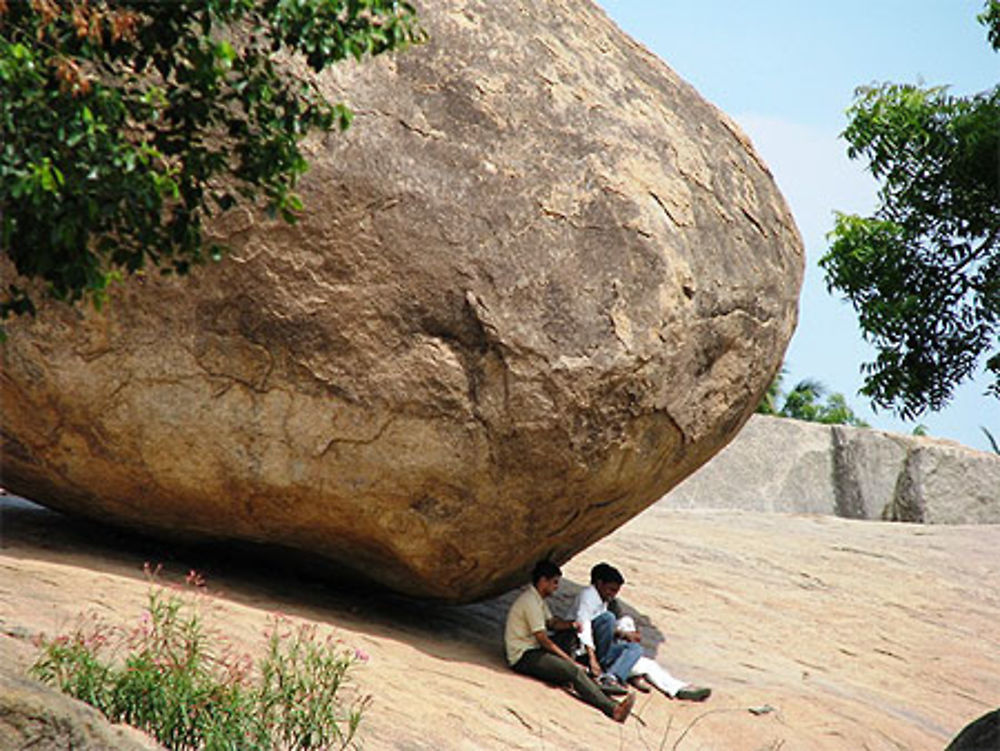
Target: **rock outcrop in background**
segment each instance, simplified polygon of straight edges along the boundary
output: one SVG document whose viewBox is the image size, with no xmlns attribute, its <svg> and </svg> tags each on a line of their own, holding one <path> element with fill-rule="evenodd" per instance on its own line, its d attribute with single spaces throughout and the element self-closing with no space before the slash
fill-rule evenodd
<svg viewBox="0 0 1000 751">
<path fill-rule="evenodd" d="M 971 449 L 954 442 L 844 426 L 832 426 L 755 414 L 738 437 L 712 460 L 668 494 L 663 501 L 670 508 L 728 508 L 749 510 L 833 514 L 848 518 L 947 524 L 1000 523 L 1000 456 Z"/>
<path fill-rule="evenodd" d="M 728 443 L 748 418 L 778 368 L 794 326 L 804 257 L 797 229 L 766 168 L 740 130 L 589 2 L 509 3 L 439 0 L 420 6 L 432 42 L 397 57 L 338 68 L 320 82 L 326 92 L 356 109 L 354 128 L 310 144 L 313 167 L 302 186 L 308 213 L 296 227 L 267 222 L 245 211 L 228 214 L 214 229 L 235 250 L 230 260 L 180 281 L 149 276 L 122 284 L 104 314 L 54 305 L 9 326 L 2 378 L 3 486 L 54 508 L 171 536 L 236 539 L 309 551 L 410 594 L 465 600 L 508 589 L 544 554 L 563 561 L 639 513 Z"/>
</svg>

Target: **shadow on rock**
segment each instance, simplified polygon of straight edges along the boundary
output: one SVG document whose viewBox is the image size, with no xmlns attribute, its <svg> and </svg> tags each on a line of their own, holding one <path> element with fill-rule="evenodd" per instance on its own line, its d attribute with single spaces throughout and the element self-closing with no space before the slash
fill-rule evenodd
<svg viewBox="0 0 1000 751">
<path fill-rule="evenodd" d="M 144 565 L 163 566 L 159 577 L 166 583 L 182 582 L 189 571 L 197 571 L 206 581 L 212 594 L 244 605 L 278 610 L 336 622 L 348 627 L 400 639 L 437 658 L 454 659 L 458 645 L 461 658 L 507 671 L 502 644 L 505 615 L 521 588 L 473 604 L 453 605 L 401 596 L 354 575 L 338 578 L 327 562 L 302 553 L 266 546 L 232 542 L 198 543 L 164 540 L 121 528 L 59 513 L 13 496 L 0 497 L 0 547 L 10 556 L 60 563 L 73 559 L 72 564 L 139 579 L 145 578 Z M 642 632 L 644 651 L 653 656 L 665 637 L 646 617 L 621 600 L 624 611 L 634 617 Z M 559 591 L 549 603 L 553 613 L 568 618 L 574 597 L 585 586 L 564 577 Z"/>
<path fill-rule="evenodd" d="M 944 751 L 997 751 L 1000 747 L 1000 708 L 986 714 L 966 726 L 952 741 Z"/>
</svg>

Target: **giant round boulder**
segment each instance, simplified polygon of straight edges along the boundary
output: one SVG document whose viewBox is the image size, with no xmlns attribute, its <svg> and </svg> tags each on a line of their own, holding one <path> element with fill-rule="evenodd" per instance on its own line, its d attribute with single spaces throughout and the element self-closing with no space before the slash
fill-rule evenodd
<svg viewBox="0 0 1000 751">
<path fill-rule="evenodd" d="M 480 598 L 519 583 L 537 558 L 565 560 L 637 514 L 715 454 L 740 430 L 774 375 L 795 325 L 804 251 L 793 221 L 766 167 L 738 127 L 586 0 L 516 3 L 487 0 L 429 0 L 418 7 L 431 41 L 390 58 L 342 65 L 321 79 L 325 92 L 356 110 L 353 128 L 308 141 L 312 167 L 301 185 L 307 213 L 294 227 L 238 208 L 221 218 L 211 231 L 233 249 L 228 259 L 176 280 L 151 273 L 124 280 L 102 311 L 53 303 L 7 326 L 2 381 L 3 485 L 54 508 L 172 537 L 253 542 L 309 554 L 408 594 L 458 601 Z"/>
</svg>

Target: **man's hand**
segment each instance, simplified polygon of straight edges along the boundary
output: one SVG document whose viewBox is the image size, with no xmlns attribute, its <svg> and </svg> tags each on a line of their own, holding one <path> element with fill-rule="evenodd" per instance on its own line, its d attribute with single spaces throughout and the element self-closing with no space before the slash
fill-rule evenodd
<svg viewBox="0 0 1000 751">
<path fill-rule="evenodd" d="M 639 630 L 627 632 L 622 632 L 620 635 L 622 639 L 629 642 L 638 643 L 641 641 L 641 636 Z"/>
<path fill-rule="evenodd" d="M 599 678 L 603 671 L 597 660 L 592 658 L 590 662 L 590 673 L 593 678 Z"/>
<path fill-rule="evenodd" d="M 603 671 L 597 659 L 595 650 L 588 647 L 587 650 L 589 661 L 589 670 L 593 678 L 598 678 L 603 672 Z"/>
<path fill-rule="evenodd" d="M 576 632 L 580 632 L 582 628 L 582 624 L 577 621 L 570 621 L 557 617 L 553 617 L 546 623 L 547 627 L 555 631 L 575 630 Z"/>
</svg>

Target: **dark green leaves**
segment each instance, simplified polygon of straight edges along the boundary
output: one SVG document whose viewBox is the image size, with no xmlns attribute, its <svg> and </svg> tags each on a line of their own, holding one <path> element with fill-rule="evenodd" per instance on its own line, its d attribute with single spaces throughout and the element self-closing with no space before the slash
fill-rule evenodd
<svg viewBox="0 0 1000 751">
<path fill-rule="evenodd" d="M 178 0 L 154 4 L 143 0 L 39 0 L 0 4 L 0 245 L 22 275 L 42 280 L 47 293 L 66 300 L 103 292 L 116 268 L 134 272 L 149 263 L 178 274 L 220 251 L 201 247 L 204 219 L 243 202 L 258 203 L 292 222 L 303 207 L 293 188 L 307 166 L 298 144 L 311 129 L 347 128 L 351 115 L 344 105 L 328 103 L 311 81 L 303 80 L 277 61 L 303 57 L 316 72 L 343 58 L 379 54 L 423 38 L 410 4 L 383 0 Z M 14 287 L 0 297 L 1 315 L 33 310 L 29 293 Z"/>
<path fill-rule="evenodd" d="M 894 409 L 906 419 L 945 406 L 957 384 L 974 375 L 982 358 L 993 379 L 990 390 L 1000 398 L 1000 166 L 1000 87 L 972 97 L 953 97 L 943 88 L 889 84 L 860 90 L 848 114 L 851 121 L 844 133 L 850 157 L 866 159 L 874 176 L 881 181 L 879 208 L 871 218 L 838 214 L 829 252 L 821 259 L 829 289 L 841 292 L 856 308 L 863 335 L 877 347 L 876 361 L 862 366 L 866 377 L 862 391 L 878 405 Z M 981 19 L 991 25 L 991 41 L 1000 36 L 1000 3 L 990 1 Z"/>
<path fill-rule="evenodd" d="M 987 28 L 989 41 L 994 50 L 1000 51 L 1000 0 L 988 0 L 984 12 L 978 16 L 978 20 Z"/>
</svg>

